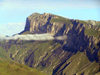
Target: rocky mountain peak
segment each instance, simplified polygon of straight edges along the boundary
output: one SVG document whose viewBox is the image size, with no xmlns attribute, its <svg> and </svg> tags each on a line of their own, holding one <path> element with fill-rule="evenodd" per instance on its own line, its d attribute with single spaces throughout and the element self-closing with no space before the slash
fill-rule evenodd
<svg viewBox="0 0 100 75">
<path fill-rule="evenodd" d="M 46 33 L 50 30 L 48 29 L 50 25 L 50 21 L 52 17 L 53 19 L 54 15 L 47 13 L 41 14 L 35 13 L 31 15 L 26 19 L 26 24 L 24 32 L 27 31 L 29 31 L 31 33 Z"/>
<path fill-rule="evenodd" d="M 80 32 L 88 34 L 91 36 L 93 35 L 94 36 L 98 36 L 100 35 L 92 34 L 91 35 L 91 31 L 92 33 L 99 32 L 100 28 L 100 23 L 96 21 L 90 21 L 92 20 L 87 21 L 77 20 L 70 19 L 55 15 L 48 13 L 41 14 L 37 13 L 35 13 L 31 14 L 28 18 L 27 16 L 25 28 L 23 32 L 19 33 L 22 34 L 36 34 L 47 33 L 52 34 L 57 36 L 58 35 L 67 35 L 70 30 L 72 30 L 73 27 L 73 30 L 76 30 L 73 32 L 82 33 Z"/>
</svg>

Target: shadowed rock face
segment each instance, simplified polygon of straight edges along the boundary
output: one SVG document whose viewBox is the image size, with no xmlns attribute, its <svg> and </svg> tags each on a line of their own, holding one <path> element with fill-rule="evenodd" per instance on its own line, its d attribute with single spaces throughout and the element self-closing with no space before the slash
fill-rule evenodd
<svg viewBox="0 0 100 75">
<path fill-rule="evenodd" d="M 29 31 L 30 29 L 30 22 L 28 18 L 26 20 L 25 31 Z"/>
<path fill-rule="evenodd" d="M 67 38 L 66 43 L 63 48 L 64 50 L 68 50 L 72 52 L 76 52 L 75 53 L 78 51 L 82 51 L 85 50 L 88 46 L 89 45 L 89 41 L 87 37 L 86 37 L 84 32 L 85 30 L 85 29 L 84 25 L 78 22 L 74 21 L 72 21 L 73 26 L 72 27 L 67 33 L 66 36 L 67 34 Z"/>
<path fill-rule="evenodd" d="M 99 54 L 100 48 L 100 38 L 99 27 L 98 25 L 92 25 L 92 23 L 84 22 L 86 21 L 68 19 L 58 16 L 46 13 L 42 14 L 41 14 L 36 13 L 29 16 L 26 21 L 26 25 L 24 31 L 20 33 L 20 35 L 31 34 L 31 35 L 36 34 L 40 34 L 46 33 L 53 34 L 55 38 L 57 38 L 54 40 L 44 41 L 34 41 L 36 40 L 30 41 L 26 41 L 18 39 L 19 40 L 12 40 L 8 41 L 4 44 L 0 43 L 0 46 L 4 48 L 4 49 L 8 51 L 9 57 L 10 55 L 12 59 L 20 63 L 22 63 L 29 66 L 30 67 L 34 67 L 40 70 L 48 73 L 50 75 L 53 71 L 53 75 L 93 75 L 98 72 L 98 66 L 99 58 L 100 52 Z M 59 36 L 66 36 L 64 40 L 56 40 L 56 39 L 59 39 L 64 38 Z M 94 23 L 96 24 L 96 22 Z"/>
</svg>

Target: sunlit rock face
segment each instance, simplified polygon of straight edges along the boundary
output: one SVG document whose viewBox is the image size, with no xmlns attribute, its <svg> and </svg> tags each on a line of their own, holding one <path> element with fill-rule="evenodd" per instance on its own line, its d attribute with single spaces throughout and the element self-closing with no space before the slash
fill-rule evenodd
<svg viewBox="0 0 100 75">
<path fill-rule="evenodd" d="M 45 33 L 56 34 L 61 30 L 63 30 L 61 29 L 65 27 L 65 24 L 62 22 L 54 22 L 54 20 L 59 19 L 59 16 L 54 15 L 46 13 L 42 14 L 35 13 L 31 15 L 27 18 L 26 23 L 26 25 L 24 31 L 21 33 L 28 31 L 30 31 L 28 32 L 34 34 L 39 33 L 37 34 L 41 33 Z"/>
<path fill-rule="evenodd" d="M 23 31 L 19 34 L 24 34 L 28 33 L 33 34 L 37 34 L 48 33 L 52 34 L 56 36 L 59 35 L 63 35 L 67 34 L 69 30 L 70 30 L 74 27 L 78 30 L 79 30 L 80 33 L 83 29 L 84 27 L 84 30 L 88 28 L 91 28 L 98 31 L 100 30 L 100 26 L 99 28 L 100 22 L 98 21 L 90 21 L 92 20 L 86 21 L 76 20 L 70 19 L 55 15 L 47 13 L 41 14 L 37 13 L 33 13 L 33 14 L 28 17 L 27 16 L 26 23 L 24 31 Z"/>
</svg>

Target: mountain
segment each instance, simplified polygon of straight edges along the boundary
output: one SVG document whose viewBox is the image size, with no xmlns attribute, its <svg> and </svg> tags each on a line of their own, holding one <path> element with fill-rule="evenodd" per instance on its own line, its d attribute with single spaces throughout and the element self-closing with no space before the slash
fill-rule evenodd
<svg viewBox="0 0 100 75">
<path fill-rule="evenodd" d="M 55 15 L 47 13 L 42 14 L 36 13 L 35 13 L 27 17 L 24 31 L 23 31 L 18 34 L 11 37 L 6 37 L 8 38 L 0 42 L 0 48 L 7 54 L 5 54 L 1 55 L 5 57 L 5 55 L 11 60 L 12 60 L 20 64 L 23 64 L 28 66 L 32 68 L 36 68 L 37 70 L 42 71 L 49 75 L 98 75 L 100 74 L 99 70 L 100 68 L 99 63 L 100 65 L 100 22 L 98 21 L 91 21 L 93 20 L 86 21 L 70 19 Z M 46 40 L 49 38 L 53 37 L 52 38 L 54 39 Z"/>
<path fill-rule="evenodd" d="M 26 19 L 26 25 L 24 31 L 21 33 L 32 33 L 32 34 L 36 33 L 34 34 L 39 33 L 48 33 L 56 35 L 59 34 L 57 35 L 62 35 L 67 34 L 67 32 L 73 27 L 73 23 L 76 27 L 77 24 L 79 27 L 80 30 L 83 26 L 84 27 L 86 28 L 87 25 L 89 29 L 93 29 L 99 31 L 100 29 L 100 22 L 98 21 L 94 21 L 90 20 L 86 21 L 76 20 L 70 19 L 55 15 L 47 13 L 42 14 L 36 13 L 35 13 L 31 15 Z M 96 28 L 97 26 L 97 30 Z M 96 25 L 93 25 L 94 24 Z"/>
</svg>

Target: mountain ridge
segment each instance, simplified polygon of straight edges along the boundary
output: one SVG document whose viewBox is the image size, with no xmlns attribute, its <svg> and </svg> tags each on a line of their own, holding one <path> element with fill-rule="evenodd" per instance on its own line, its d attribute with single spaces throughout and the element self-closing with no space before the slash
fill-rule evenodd
<svg viewBox="0 0 100 75">
<path fill-rule="evenodd" d="M 6 52 L 9 58 L 19 63 L 24 64 L 30 67 L 35 68 L 48 74 L 49 75 L 89 75 L 93 75 L 99 72 L 99 66 L 98 68 L 99 63 L 100 47 L 100 32 L 99 30 L 100 28 L 97 23 L 97 25 L 92 25 L 92 23 L 90 22 L 88 23 L 84 21 L 79 20 L 67 19 L 63 17 L 47 13 L 43 14 L 36 13 L 31 15 L 26 19 L 26 25 L 24 31 L 18 34 L 18 36 L 27 35 L 44 34 L 47 33 L 54 35 L 54 37 L 64 36 L 66 36 L 66 39 L 64 40 L 46 40 L 42 41 L 38 40 L 28 40 L 17 39 L 13 40 L 13 39 L 7 41 L 7 40 L 0 42 L 0 47 L 4 49 Z M 12 36 L 15 37 L 16 37 L 16 35 Z M 70 68 L 74 67 L 73 68 L 73 69 Z M 41 36 L 40 38 L 42 38 Z M 61 38 L 63 37 L 59 37 Z"/>
<path fill-rule="evenodd" d="M 23 31 L 19 34 L 26 32 L 27 33 L 28 32 L 33 34 L 38 33 L 50 33 L 55 35 L 58 33 L 56 32 L 60 33 L 58 31 L 60 31 L 62 27 L 63 31 L 64 30 L 66 29 L 64 29 L 63 28 L 65 28 L 67 23 L 67 27 L 68 25 L 69 24 L 73 23 L 72 22 L 73 20 L 73 22 L 76 21 L 77 21 L 77 24 L 79 21 L 80 25 L 82 22 L 85 26 L 86 23 L 88 27 L 89 26 L 91 28 L 97 29 L 96 28 L 95 26 L 100 26 L 97 24 L 100 24 L 99 21 L 95 22 L 97 21 L 92 21 L 90 20 L 86 21 L 78 20 L 70 19 L 55 15 L 47 13 L 42 14 L 36 13 L 31 15 L 26 19 L 26 23 L 24 31 Z M 92 22 L 98 23 L 96 24 L 98 25 L 93 25 Z M 100 27 L 99 29 L 96 30 L 100 31 Z M 60 35 L 62 34 L 58 34 Z"/>
</svg>

